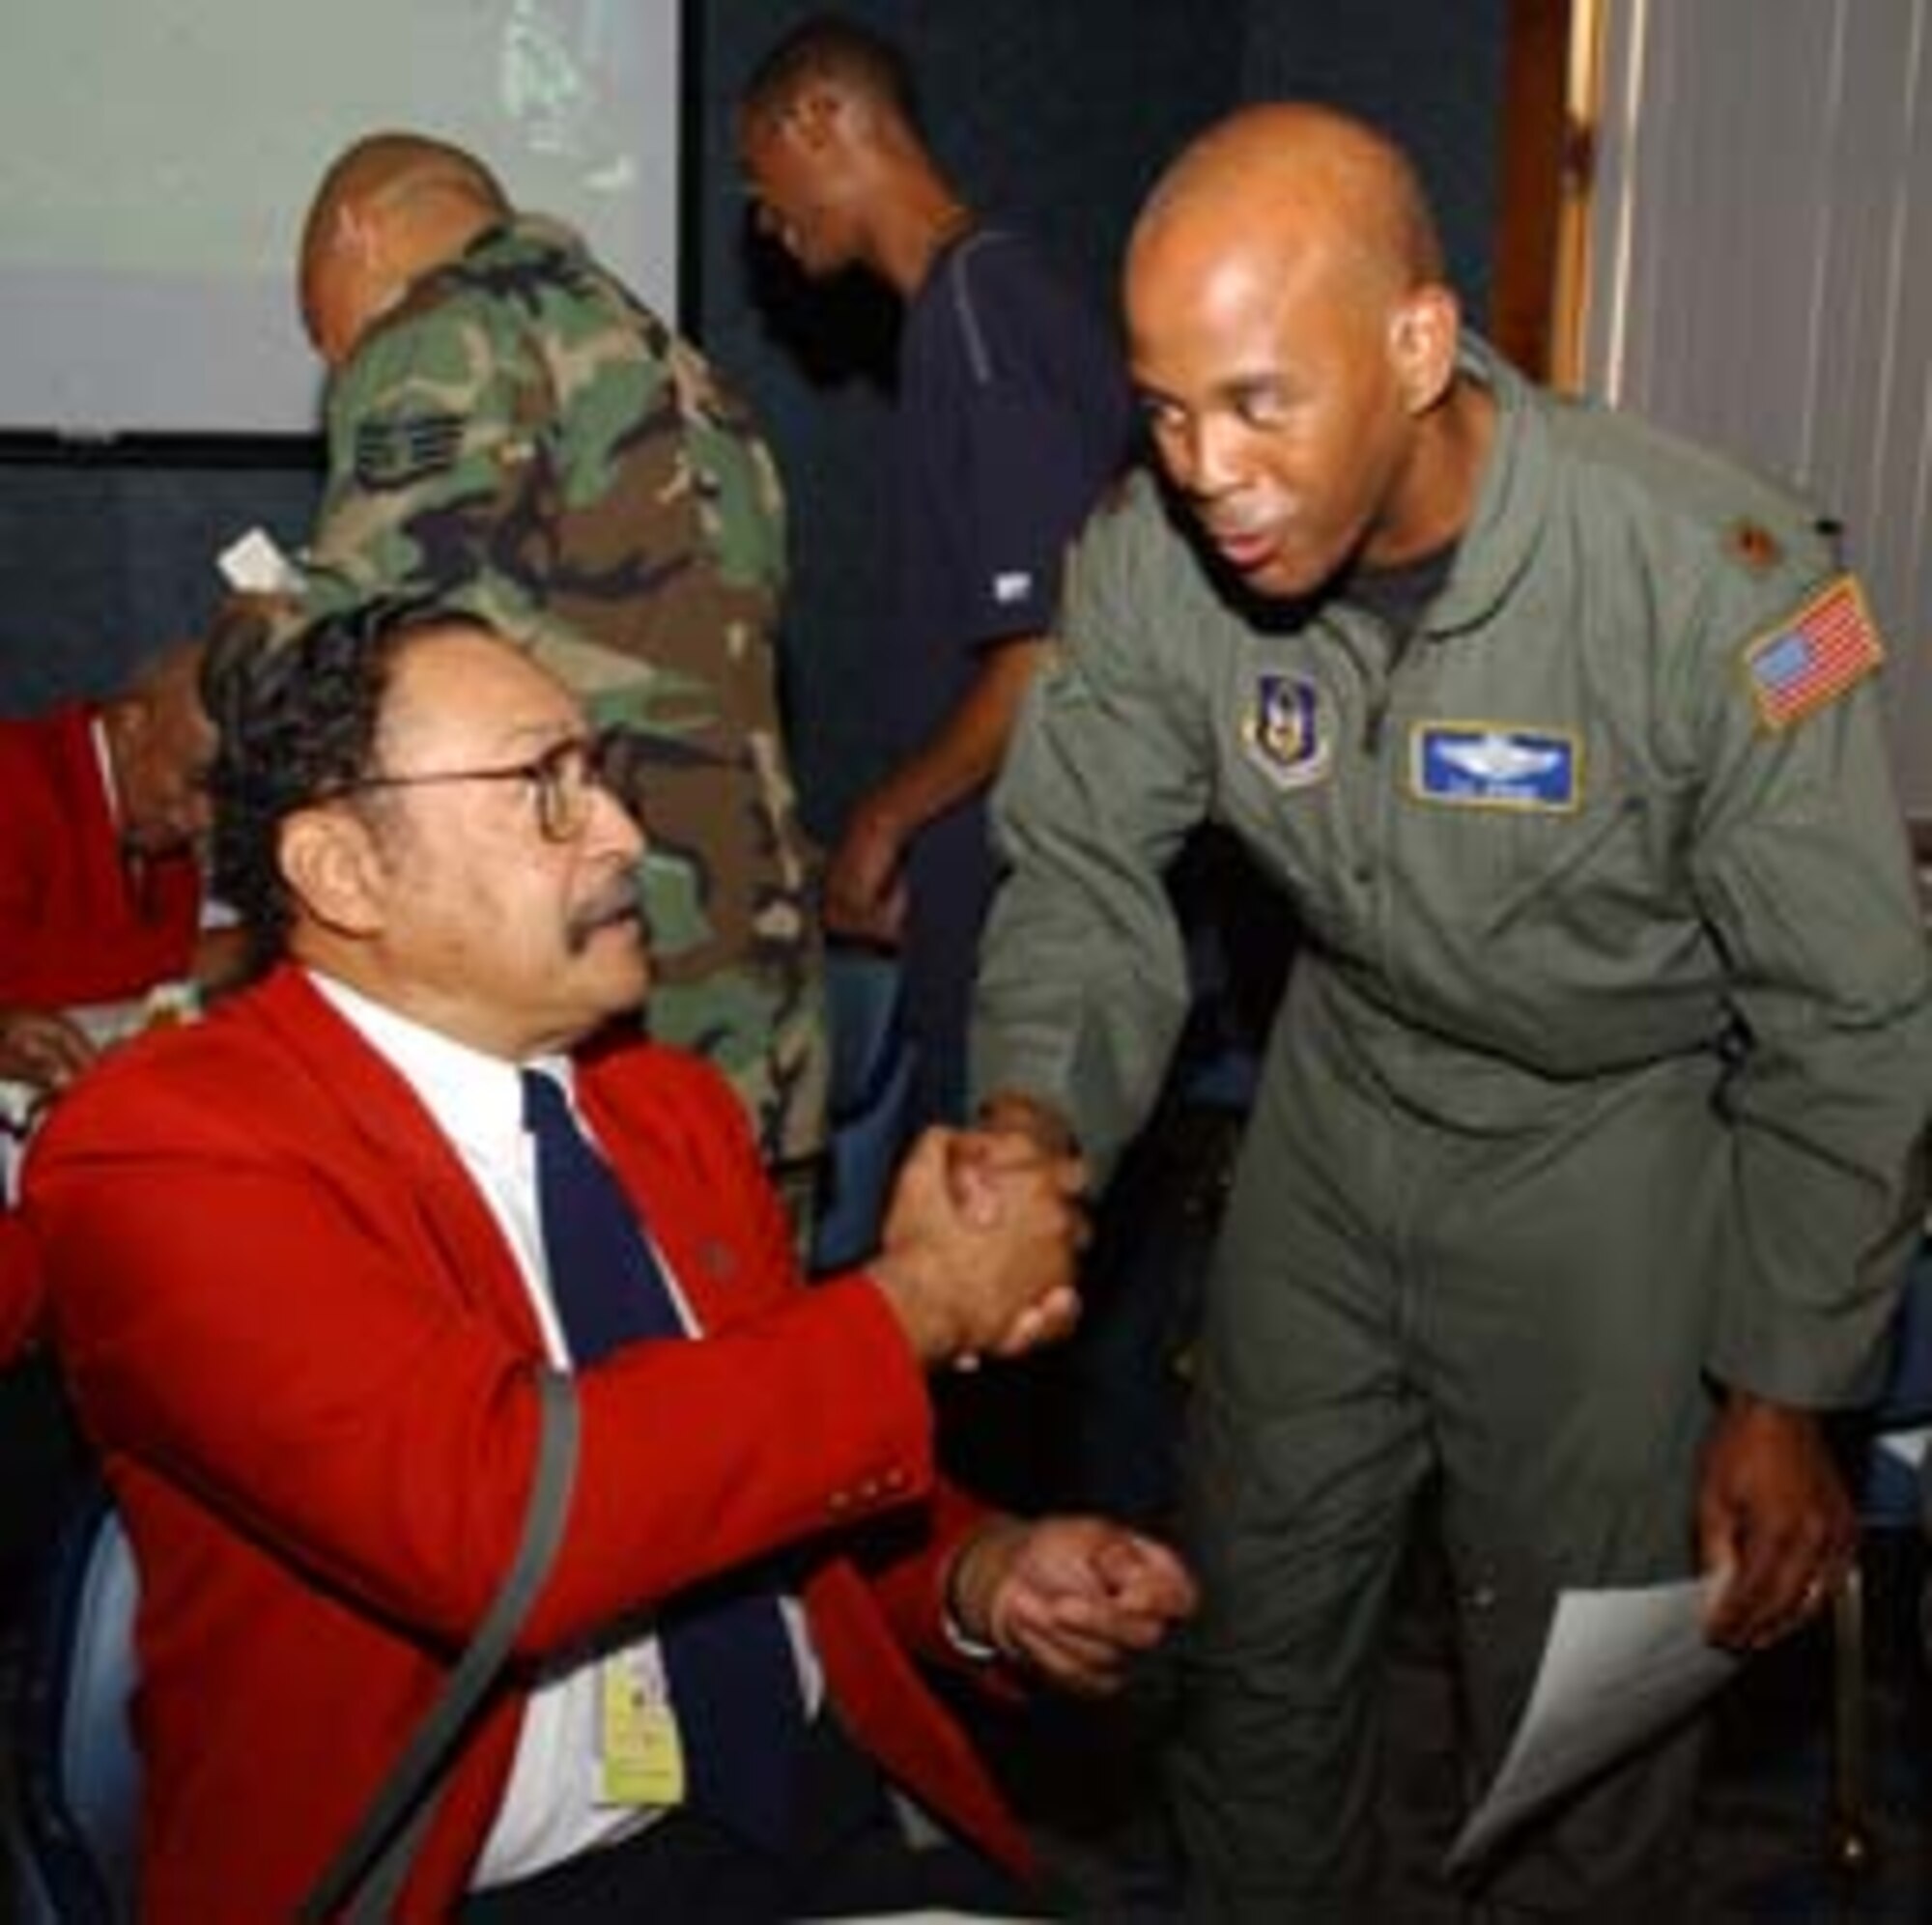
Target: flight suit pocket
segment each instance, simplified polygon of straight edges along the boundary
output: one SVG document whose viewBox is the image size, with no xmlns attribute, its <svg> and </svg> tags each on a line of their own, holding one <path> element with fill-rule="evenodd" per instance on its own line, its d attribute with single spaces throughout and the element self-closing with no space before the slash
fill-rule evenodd
<svg viewBox="0 0 1932 1925">
<path fill-rule="evenodd" d="M 1665 888 L 1670 831 L 1646 797 L 1627 792 L 1569 816 L 1515 820 L 1511 825 L 1509 872 L 1500 878 L 1484 927 L 1492 940 L 1518 934 L 1531 922 L 1552 924 L 1586 942 L 1621 947 L 1634 927 L 1659 916 Z"/>
</svg>

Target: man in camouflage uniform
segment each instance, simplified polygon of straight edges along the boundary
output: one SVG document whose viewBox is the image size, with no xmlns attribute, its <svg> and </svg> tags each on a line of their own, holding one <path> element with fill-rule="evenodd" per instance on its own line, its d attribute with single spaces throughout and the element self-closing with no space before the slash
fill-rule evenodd
<svg viewBox="0 0 1932 1925">
<path fill-rule="evenodd" d="M 738 1088 L 768 1161 L 804 1169 L 823 1145 L 827 1061 L 810 857 L 797 822 L 777 711 L 774 634 L 784 569 L 782 501 L 778 476 L 751 416 L 698 354 L 606 272 L 568 229 L 514 211 L 491 174 L 468 153 L 414 136 L 384 133 L 355 144 L 328 169 L 308 214 L 299 263 L 303 320 L 332 377 L 327 398 L 328 481 L 305 564 L 307 615 L 380 592 L 463 594 L 510 633 L 527 633 L 600 724 L 619 724 L 636 737 L 647 843 L 644 883 L 656 977 L 649 1020 L 654 1036 L 705 1053 Z"/>
<path fill-rule="evenodd" d="M 1452 1569 L 1471 1783 L 1492 1774 L 1524 1702 L 1558 1592 L 1706 1576 L 1705 1635 L 1748 1650 L 1818 1617 L 1854 1557 L 1857 1526 L 1821 1434 L 1820 1414 L 1870 1394 L 1918 1215 L 1932 1056 L 1925 947 L 1881 739 L 1877 637 L 1803 505 L 1732 467 L 1609 412 L 1553 402 L 1461 330 L 1427 205 L 1406 160 L 1370 129 L 1328 111 L 1281 104 L 1248 110 L 1207 135 L 1170 170 L 1135 227 L 1124 274 L 1131 364 L 1167 485 L 1139 477 L 1092 522 L 1071 562 L 1059 656 L 1037 682 L 995 803 L 1009 871 L 984 945 L 975 1053 L 990 1113 L 1106 1164 L 1148 1108 L 1185 1005 L 1181 945 L 1159 878 L 1195 821 L 1226 822 L 1293 898 L 1304 937 L 1270 1040 L 1205 1307 L 1188 1446 L 1188 1524 L 1206 1603 L 1183 1666 L 1183 1729 L 1172 1762 L 1193 1916 L 1217 1921 L 1414 1918 L 1377 1891 L 1375 1711 L 1393 1581 L 1412 1528 L 1427 1515 Z M 1515 1835 L 1482 1869 L 1480 1917 L 1657 1921 L 1686 1915 L 1695 1734 L 1674 1732 Z"/>
</svg>

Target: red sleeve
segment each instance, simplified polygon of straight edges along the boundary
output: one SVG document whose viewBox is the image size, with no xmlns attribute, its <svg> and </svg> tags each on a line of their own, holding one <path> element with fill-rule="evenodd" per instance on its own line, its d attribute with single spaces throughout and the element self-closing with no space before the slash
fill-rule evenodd
<svg viewBox="0 0 1932 1925">
<path fill-rule="evenodd" d="M 599 1080 L 594 1089 L 611 1107 L 610 1130 L 630 1142 L 649 1140 L 657 1153 L 684 1163 L 692 1179 L 722 1202 L 726 1214 L 743 1226 L 761 1284 L 780 1304 L 805 1287 L 790 1224 L 760 1163 L 741 1104 L 722 1076 L 700 1059 L 638 1043 L 622 1045 L 603 1060 L 611 1084 Z M 904 1504 L 854 1541 L 853 1555 L 900 1643 L 923 1658 L 954 1664 L 962 1660 L 943 1629 L 943 1589 L 954 1549 L 993 1512 L 978 1499 L 942 1480 L 916 1506 Z M 810 1286 L 812 1296 L 831 1290 L 877 1296 L 876 1287 L 857 1271 Z M 679 1264 L 680 1275 L 691 1274 L 693 1253 L 686 1251 Z M 649 1056 L 651 1076 L 626 1079 L 626 1070 L 644 1070 Z M 626 1102 L 627 1086 L 640 1094 Z M 905 1496 L 897 1486 L 885 1496 Z"/>
</svg>

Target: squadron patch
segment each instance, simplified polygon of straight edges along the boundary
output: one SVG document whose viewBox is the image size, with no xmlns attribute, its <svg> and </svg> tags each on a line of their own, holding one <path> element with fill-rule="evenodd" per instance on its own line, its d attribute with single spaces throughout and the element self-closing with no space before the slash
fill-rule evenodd
<svg viewBox="0 0 1932 1925">
<path fill-rule="evenodd" d="M 1575 812 L 1581 801 L 1582 749 L 1577 735 L 1567 730 L 1520 729 L 1482 722 L 1416 722 L 1410 731 L 1410 791 L 1419 800 L 1461 807 L 1556 813 Z"/>
<path fill-rule="evenodd" d="M 1328 774 L 1332 748 L 1321 729 L 1320 686 L 1310 678 L 1271 671 L 1257 674 L 1252 706 L 1240 722 L 1240 736 L 1252 759 L 1278 788 L 1291 789 L 1312 785 Z"/>
<path fill-rule="evenodd" d="M 465 418 L 451 411 L 399 417 L 381 417 L 365 421 L 356 428 L 353 466 L 357 483 L 371 490 L 399 490 L 426 477 L 450 470 L 461 450 Z"/>
<path fill-rule="evenodd" d="M 1762 726 L 1780 730 L 1832 702 L 1883 664 L 1884 651 L 1856 580 L 1842 575 L 1777 630 L 1749 643 L 1742 658 Z"/>
</svg>

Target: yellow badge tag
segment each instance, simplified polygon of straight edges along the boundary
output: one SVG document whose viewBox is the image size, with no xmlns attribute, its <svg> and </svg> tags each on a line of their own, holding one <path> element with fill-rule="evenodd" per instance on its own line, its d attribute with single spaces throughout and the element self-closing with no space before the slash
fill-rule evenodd
<svg viewBox="0 0 1932 1925">
<path fill-rule="evenodd" d="M 663 1693 L 661 1681 L 643 1666 L 635 1653 L 618 1652 L 604 1659 L 600 1668 L 600 1728 L 598 1799 L 601 1804 L 639 1807 L 675 1805 L 686 1797 L 685 1762 L 675 1717 Z"/>
</svg>

